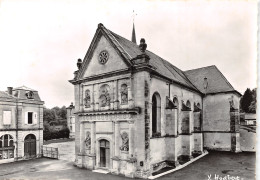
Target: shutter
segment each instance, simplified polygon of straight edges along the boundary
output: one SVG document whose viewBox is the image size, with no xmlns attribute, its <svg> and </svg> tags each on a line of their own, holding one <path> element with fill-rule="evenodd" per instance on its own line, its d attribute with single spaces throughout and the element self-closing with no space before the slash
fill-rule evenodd
<svg viewBox="0 0 260 180">
<path fill-rule="evenodd" d="M 35 111 L 33 114 L 33 124 L 37 124 L 37 113 Z"/>
<path fill-rule="evenodd" d="M 24 120 L 25 124 L 28 124 L 28 112 L 25 112 L 25 119 Z"/>
</svg>

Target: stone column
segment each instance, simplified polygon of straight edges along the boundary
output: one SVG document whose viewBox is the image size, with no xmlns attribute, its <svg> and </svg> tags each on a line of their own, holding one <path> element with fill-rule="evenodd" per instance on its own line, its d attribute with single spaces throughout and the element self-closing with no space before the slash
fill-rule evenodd
<svg viewBox="0 0 260 180">
<path fill-rule="evenodd" d="M 134 154 L 134 121 L 132 120 L 130 120 L 128 121 L 129 125 L 129 155 L 131 158 Z"/>
<path fill-rule="evenodd" d="M 94 86 L 95 92 L 94 96 L 95 102 L 95 110 L 98 111 L 99 109 L 99 85 L 97 84 L 95 84 L 95 88 Z"/>
<path fill-rule="evenodd" d="M 91 154 L 95 154 L 95 148 L 96 144 L 95 146 L 95 141 L 96 137 L 95 136 L 95 130 L 96 132 L 95 128 L 96 130 L 95 123 L 93 120 L 91 123 L 90 121 L 91 125 Z"/>
<path fill-rule="evenodd" d="M 83 122 L 80 122 L 80 152 L 81 154 L 85 154 L 85 136 L 84 127 L 84 123 Z M 81 118 L 83 117 L 79 118 L 80 120 L 81 121 Z"/>
<path fill-rule="evenodd" d="M 91 110 L 94 111 L 95 109 L 95 101 L 94 97 L 95 93 L 94 84 L 92 86 L 91 102 Z"/>
<path fill-rule="evenodd" d="M 115 149 L 114 153 L 115 151 L 115 156 L 119 156 L 119 145 L 120 131 L 120 126 L 119 121 L 115 121 L 114 124 L 115 122 Z"/>
<path fill-rule="evenodd" d="M 132 77 L 129 78 L 128 94 L 129 107 L 132 108 L 134 107 L 134 101 L 132 95 L 132 83 L 133 85 L 132 81 Z"/>
<path fill-rule="evenodd" d="M 173 124 L 174 128 L 173 131 L 173 135 L 177 135 L 178 124 L 177 121 L 178 121 L 177 117 L 178 119 L 177 114 L 178 109 L 173 109 L 173 113 L 172 111 L 173 115 L 173 122 L 174 120 Z"/>
<path fill-rule="evenodd" d="M 191 133 L 195 130 L 193 128 L 194 126 L 194 118 L 193 111 L 189 111 L 189 133 Z"/>
<path fill-rule="evenodd" d="M 84 98 L 83 85 L 82 83 L 80 86 L 80 110 L 83 111 L 84 109 L 84 105 L 83 100 Z"/>
<path fill-rule="evenodd" d="M 116 79 L 114 82 L 114 87 L 115 89 L 114 94 L 115 92 L 114 99 L 114 109 L 118 109 L 118 103 L 119 105 L 118 96 L 118 82 Z"/>
</svg>

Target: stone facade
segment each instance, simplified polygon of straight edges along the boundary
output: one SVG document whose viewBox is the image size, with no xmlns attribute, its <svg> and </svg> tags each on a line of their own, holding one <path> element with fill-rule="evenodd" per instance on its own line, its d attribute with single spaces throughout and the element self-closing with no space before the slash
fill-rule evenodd
<svg viewBox="0 0 260 180">
<path fill-rule="evenodd" d="M 155 172 L 165 167 L 176 167 L 184 159 L 190 159 L 197 155 L 202 154 L 204 148 L 239 151 L 239 136 L 236 125 L 238 124 L 237 111 L 239 96 L 235 90 L 228 93 L 207 94 L 201 91 L 192 80 L 187 77 L 186 73 L 176 68 L 166 61 L 146 50 L 147 46 L 143 38 L 139 46 L 106 29 L 104 25 L 100 24 L 83 62 L 79 60 L 77 65 L 79 69 L 74 73 L 75 77 L 70 82 L 74 85 L 75 103 L 75 147 L 76 153 L 75 164 L 79 167 L 90 169 L 106 169 L 112 173 L 133 177 L 147 178 Z M 223 140 L 224 142 L 217 145 L 211 145 L 218 141 Z M 222 126 L 226 126 L 225 133 L 219 131 L 223 130 Z M 216 115 L 216 110 L 221 113 Z"/>
<path fill-rule="evenodd" d="M 44 102 L 40 98 L 37 91 L 28 88 L 23 86 L 15 89 L 9 88 L 8 92 L 4 92 L 0 91 L 0 164 L 3 163 L 32 158 L 41 157 L 41 148 L 43 144 L 43 106 Z"/>
</svg>

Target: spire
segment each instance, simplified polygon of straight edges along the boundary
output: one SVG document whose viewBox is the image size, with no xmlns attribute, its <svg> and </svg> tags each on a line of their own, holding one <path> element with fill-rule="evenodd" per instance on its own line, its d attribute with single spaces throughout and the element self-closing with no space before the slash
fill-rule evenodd
<svg viewBox="0 0 260 180">
<path fill-rule="evenodd" d="M 133 24 L 132 37 L 132 42 L 136 44 L 136 36 L 135 31 L 134 22 Z"/>
<path fill-rule="evenodd" d="M 133 25 L 132 36 L 132 40 L 131 41 L 136 44 L 136 39 L 135 28 L 134 23 L 136 14 L 137 15 L 134 11 L 133 9 Z"/>
</svg>

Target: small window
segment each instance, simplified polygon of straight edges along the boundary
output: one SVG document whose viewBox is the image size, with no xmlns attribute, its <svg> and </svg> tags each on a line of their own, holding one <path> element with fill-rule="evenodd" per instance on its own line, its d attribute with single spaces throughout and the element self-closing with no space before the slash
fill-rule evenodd
<svg viewBox="0 0 260 180">
<path fill-rule="evenodd" d="M 33 113 L 32 112 L 28 112 L 28 124 L 32 124 L 33 122 Z"/>
</svg>

